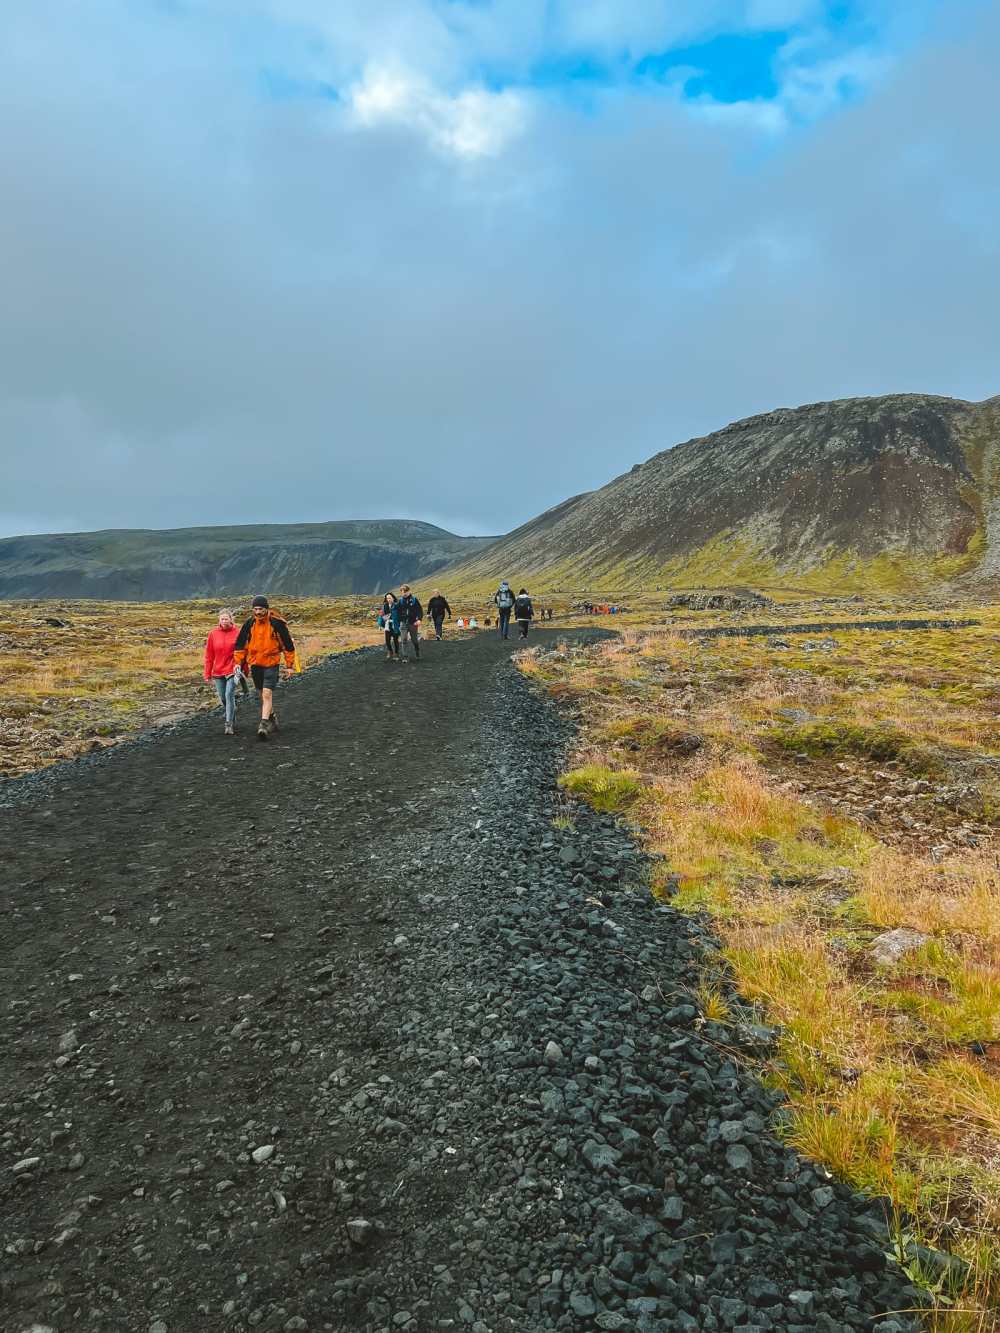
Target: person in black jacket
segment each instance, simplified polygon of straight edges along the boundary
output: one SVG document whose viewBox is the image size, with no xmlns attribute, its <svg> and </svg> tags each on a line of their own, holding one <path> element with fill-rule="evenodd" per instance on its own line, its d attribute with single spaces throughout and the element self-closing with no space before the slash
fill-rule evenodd
<svg viewBox="0 0 1000 1333">
<path fill-rule="evenodd" d="M 406 660 L 401 650 L 409 638 L 413 650 L 413 660 L 419 660 L 419 627 L 424 614 L 420 601 L 411 591 L 409 585 L 401 586 L 401 595 L 398 602 L 400 625 L 400 660 Z"/>
<path fill-rule="evenodd" d="M 451 619 L 452 611 L 447 599 L 441 594 L 440 590 L 435 590 L 434 594 L 428 603 L 427 611 L 433 622 L 436 640 L 440 641 L 442 637 L 442 628 L 445 616 Z"/>
<path fill-rule="evenodd" d="M 526 589 L 522 588 L 515 599 L 514 608 L 514 617 L 517 622 L 520 633 L 519 637 L 527 640 L 529 627 L 534 614 L 532 601 Z"/>
</svg>

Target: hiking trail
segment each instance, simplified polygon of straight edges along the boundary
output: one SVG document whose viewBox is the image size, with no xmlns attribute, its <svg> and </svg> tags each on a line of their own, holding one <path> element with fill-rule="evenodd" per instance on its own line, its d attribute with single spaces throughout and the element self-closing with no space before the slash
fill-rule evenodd
<svg viewBox="0 0 1000 1333">
<path fill-rule="evenodd" d="M 425 645 L 419 664 L 385 664 L 376 649 L 328 660 L 275 696 L 281 731 L 261 745 L 245 703 L 228 739 L 217 714 L 202 715 L 98 755 L 0 786 L 7 929 L 0 974 L 0 1325 L 5 1332 L 178 1333 L 260 1330 L 523 1333 L 552 1329 L 668 1333 L 678 1330 L 911 1330 L 917 1293 L 891 1261 L 882 1213 L 779 1143 L 769 1122 L 780 1102 L 753 1077 L 743 1057 L 767 1049 L 774 1036 L 737 1005 L 732 1026 L 704 1024 L 691 1001 L 710 941 L 704 927 L 655 902 L 644 888 L 645 858 L 624 826 L 581 807 L 566 828 L 555 784 L 571 729 L 509 664 L 511 644 L 486 635 Z M 595 635 L 537 632 L 530 644 Z"/>
</svg>

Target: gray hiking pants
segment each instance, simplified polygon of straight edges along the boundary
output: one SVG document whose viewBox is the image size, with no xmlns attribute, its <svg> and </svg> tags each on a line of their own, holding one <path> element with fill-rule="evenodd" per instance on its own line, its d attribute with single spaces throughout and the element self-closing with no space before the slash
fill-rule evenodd
<svg viewBox="0 0 1000 1333">
<path fill-rule="evenodd" d="M 417 626 L 412 624 L 401 624 L 400 631 L 400 653 L 408 638 L 412 642 L 413 656 L 419 656 L 419 631 Z"/>
</svg>

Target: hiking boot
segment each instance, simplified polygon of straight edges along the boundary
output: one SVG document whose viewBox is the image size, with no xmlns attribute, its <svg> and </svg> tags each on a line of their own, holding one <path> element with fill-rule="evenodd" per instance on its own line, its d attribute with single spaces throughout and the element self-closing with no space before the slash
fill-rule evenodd
<svg viewBox="0 0 1000 1333">
<path fill-rule="evenodd" d="M 274 733 L 278 731 L 278 723 L 276 714 L 272 713 L 266 724 L 270 733 Z"/>
<path fill-rule="evenodd" d="M 393 655 L 391 651 L 387 651 L 385 655 L 385 660 L 389 661 L 393 659 Z"/>
<path fill-rule="evenodd" d="M 235 734 L 234 726 L 231 724 L 227 724 L 224 729 L 224 735 L 231 736 Z"/>
<path fill-rule="evenodd" d="M 264 721 L 261 721 L 257 731 L 257 737 L 258 741 L 267 741 L 269 738 L 269 730 Z"/>
</svg>

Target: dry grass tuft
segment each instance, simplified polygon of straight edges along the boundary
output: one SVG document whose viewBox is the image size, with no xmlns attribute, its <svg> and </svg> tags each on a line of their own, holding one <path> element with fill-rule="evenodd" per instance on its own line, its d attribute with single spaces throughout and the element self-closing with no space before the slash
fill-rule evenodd
<svg viewBox="0 0 1000 1333">
<path fill-rule="evenodd" d="M 872 923 L 890 928 L 905 925 L 930 933 L 961 932 L 992 942 L 1000 941 L 1000 868 L 995 853 L 984 851 L 956 854 L 939 863 L 894 848 L 880 847 L 870 857 L 863 869 L 860 898 L 865 915 Z"/>
</svg>

